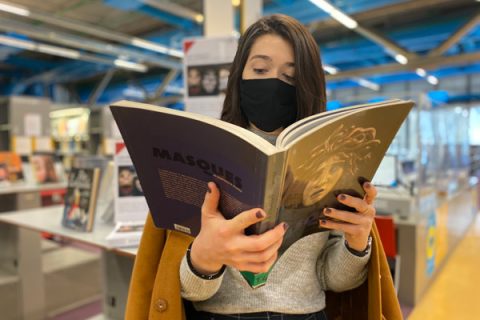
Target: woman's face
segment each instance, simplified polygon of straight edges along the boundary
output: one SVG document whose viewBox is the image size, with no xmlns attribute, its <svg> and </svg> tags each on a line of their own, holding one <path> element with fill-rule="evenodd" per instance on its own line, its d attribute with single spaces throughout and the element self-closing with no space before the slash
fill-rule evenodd
<svg viewBox="0 0 480 320">
<path fill-rule="evenodd" d="M 213 93 L 215 90 L 217 86 L 217 79 L 214 71 L 210 70 L 206 71 L 202 79 L 202 83 L 204 90 L 208 93 Z"/>
<path fill-rule="evenodd" d="M 126 186 L 132 186 L 133 182 L 133 175 L 131 171 L 127 170 L 121 170 L 119 174 L 119 184 L 121 187 Z"/>
<path fill-rule="evenodd" d="M 294 53 L 293 48 L 291 44 L 278 35 L 271 34 L 267 34 L 257 38 L 254 43 L 251 49 L 246 63 L 242 73 L 242 79 L 246 80 L 255 79 L 277 78 L 289 84 L 294 85 L 295 83 L 295 76 Z"/>
<path fill-rule="evenodd" d="M 192 69 L 188 70 L 188 76 L 187 81 L 189 86 L 198 86 L 200 85 L 201 77 L 199 70 L 195 69 Z"/>
<path fill-rule="evenodd" d="M 342 176 L 343 176 L 344 170 L 342 166 L 338 164 L 338 159 L 331 157 L 325 161 L 317 168 L 312 176 L 316 178 L 309 180 L 304 190 L 303 197 L 303 206 L 310 206 L 322 200 L 327 194 L 331 192 Z"/>
</svg>

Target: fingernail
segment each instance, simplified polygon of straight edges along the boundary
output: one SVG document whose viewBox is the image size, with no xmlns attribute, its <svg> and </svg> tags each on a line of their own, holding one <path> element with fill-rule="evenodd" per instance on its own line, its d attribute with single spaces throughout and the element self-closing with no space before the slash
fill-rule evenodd
<svg viewBox="0 0 480 320">
<path fill-rule="evenodd" d="M 371 188 L 371 183 L 367 182 L 364 184 L 365 189 L 366 188 L 367 189 Z"/>
<path fill-rule="evenodd" d="M 320 223 L 323 225 L 327 224 L 326 223 L 326 220 L 322 219 L 321 221 L 320 219 Z"/>
<path fill-rule="evenodd" d="M 329 214 L 333 211 L 329 208 L 325 208 L 324 211 L 324 213 L 328 215 Z"/>
<path fill-rule="evenodd" d="M 338 196 L 339 200 L 343 200 L 341 201 L 346 200 L 346 196 L 343 194 L 342 194 Z"/>
<path fill-rule="evenodd" d="M 284 225 L 283 226 L 285 231 L 287 231 L 289 227 L 288 223 L 284 223 Z"/>
<path fill-rule="evenodd" d="M 263 214 L 260 210 L 256 212 L 256 217 L 259 219 L 263 218 L 265 216 Z"/>
<path fill-rule="evenodd" d="M 213 192 L 212 191 L 209 185 L 207 185 L 207 192 L 209 193 Z"/>
</svg>

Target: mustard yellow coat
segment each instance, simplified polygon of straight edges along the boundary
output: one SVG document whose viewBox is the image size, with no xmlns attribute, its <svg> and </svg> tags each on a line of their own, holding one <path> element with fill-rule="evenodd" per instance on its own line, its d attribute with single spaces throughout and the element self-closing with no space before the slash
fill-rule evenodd
<svg viewBox="0 0 480 320">
<path fill-rule="evenodd" d="M 131 280 L 125 316 L 125 320 L 186 320 L 184 305 L 180 293 L 179 269 L 181 260 L 193 238 L 178 232 L 156 229 L 149 214 L 147 219 L 139 249 L 135 262 Z M 372 229 L 373 240 L 371 257 L 368 268 L 368 280 L 358 288 L 342 293 L 327 292 L 327 312 L 329 320 L 363 319 L 374 320 L 386 319 L 391 320 L 403 319 L 395 292 L 391 275 L 376 226 L 374 225 Z"/>
</svg>

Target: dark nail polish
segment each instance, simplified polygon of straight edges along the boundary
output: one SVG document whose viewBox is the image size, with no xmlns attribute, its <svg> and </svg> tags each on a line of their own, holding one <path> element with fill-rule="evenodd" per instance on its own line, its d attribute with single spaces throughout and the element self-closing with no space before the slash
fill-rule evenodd
<svg viewBox="0 0 480 320">
<path fill-rule="evenodd" d="M 326 223 L 326 220 L 322 219 L 321 221 L 320 219 L 320 223 L 323 225 L 327 224 Z"/>
<path fill-rule="evenodd" d="M 371 183 L 367 182 L 364 184 L 365 189 L 366 188 L 367 189 L 371 188 Z"/>
<path fill-rule="evenodd" d="M 256 217 L 259 219 L 263 218 L 264 216 L 262 212 L 261 211 L 257 211 L 256 213 Z"/>
<path fill-rule="evenodd" d="M 329 208 L 325 208 L 324 213 L 328 215 L 329 214 L 333 211 Z"/>
<path fill-rule="evenodd" d="M 288 223 L 284 223 L 284 225 L 283 226 L 285 231 L 288 230 L 289 226 Z"/>
<path fill-rule="evenodd" d="M 342 194 L 338 196 L 339 199 L 343 201 L 346 200 L 346 196 L 343 194 Z"/>
</svg>

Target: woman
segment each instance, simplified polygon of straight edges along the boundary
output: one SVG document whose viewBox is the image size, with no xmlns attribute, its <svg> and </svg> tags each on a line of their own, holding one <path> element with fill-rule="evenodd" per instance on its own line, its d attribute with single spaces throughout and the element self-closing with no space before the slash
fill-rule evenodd
<svg viewBox="0 0 480 320">
<path fill-rule="evenodd" d="M 343 221 L 339 223 L 325 219 L 317 222 L 323 227 L 340 231 L 346 235 L 325 232 L 313 234 L 298 241 L 287 250 L 271 271 L 266 285 L 255 290 L 250 289 L 238 270 L 254 272 L 267 272 L 275 262 L 288 228 L 287 223 L 281 223 L 273 229 L 254 238 L 244 235 L 244 229 L 266 217 L 268 213 L 258 207 L 242 213 L 231 220 L 225 220 L 218 210 L 219 189 L 211 182 L 202 210 L 202 227 L 181 265 L 180 274 L 183 298 L 194 301 L 195 309 L 203 311 L 204 319 L 226 319 L 225 315 L 263 319 L 271 315 L 283 315 L 284 319 L 311 319 L 326 319 L 323 310 L 325 306 L 325 290 L 344 291 L 357 287 L 365 281 L 369 256 L 368 239 L 375 211 L 371 205 L 375 196 L 375 187 L 365 183 L 366 199 L 357 199 L 344 195 L 337 197 L 340 202 L 356 209 L 358 214 L 327 208 L 324 215 Z M 248 29 L 241 40 L 234 60 L 223 111 L 223 119 L 249 129 L 273 142 L 276 137 L 285 127 L 306 116 L 325 110 L 325 82 L 317 46 L 313 38 L 301 24 L 287 16 L 276 15 L 263 18 Z"/>
<path fill-rule="evenodd" d="M 348 310 L 338 307 L 347 304 L 357 312 L 354 319 L 367 319 L 367 301 L 356 299 L 354 294 L 334 298 L 331 305 L 326 303 L 326 290 L 344 291 L 359 287 L 373 270 L 377 274 L 369 280 L 369 294 L 378 295 L 382 284 L 378 274 L 385 275 L 388 297 L 393 294 L 390 275 L 383 268 L 385 258 L 375 242 L 372 251 L 370 238 L 375 210 L 372 205 L 377 191 L 367 181 L 363 186 L 367 195 L 362 199 L 339 194 L 338 201 L 355 209 L 355 213 L 326 208 L 323 213 L 337 222 L 323 218 L 317 223 L 333 231 L 318 233 L 302 238 L 286 250 L 277 262 L 277 256 L 289 227 L 285 222 L 259 236 L 245 236 L 244 229 L 266 217 L 268 213 L 256 208 L 243 212 L 231 220 L 225 220 L 217 208 L 220 192 L 214 183 L 209 183 L 202 210 L 202 228 L 187 251 L 183 251 L 191 240 L 174 232 L 154 231 L 148 218 L 139 254 L 137 258 L 127 311 L 127 318 L 141 315 L 159 319 L 168 309 L 181 307 L 181 301 L 171 294 L 169 299 L 158 298 L 167 291 L 162 286 L 175 286 L 175 296 L 180 286 L 182 298 L 193 301 L 197 314 L 191 319 L 326 319 L 325 306 L 336 309 L 331 314 L 346 317 Z M 281 15 L 262 18 L 248 29 L 241 39 L 232 66 L 221 119 L 249 129 L 273 143 L 282 129 L 297 120 L 325 110 L 325 82 L 317 45 L 306 29 L 294 19 Z M 373 313 L 371 319 L 380 319 L 383 312 L 393 319 L 401 318 L 396 300 L 384 301 L 377 296 L 377 306 L 368 304 L 368 313 Z M 238 271 L 267 272 L 276 261 L 266 285 L 254 290 L 250 289 Z M 153 257 L 147 257 L 147 242 L 151 247 L 154 232 L 161 243 Z M 180 311 L 170 312 L 168 319 L 180 319 Z M 150 281 L 156 282 L 151 289 L 142 288 L 141 280 L 144 285 Z M 367 270 L 367 265 L 372 253 L 375 264 Z"/>
</svg>

